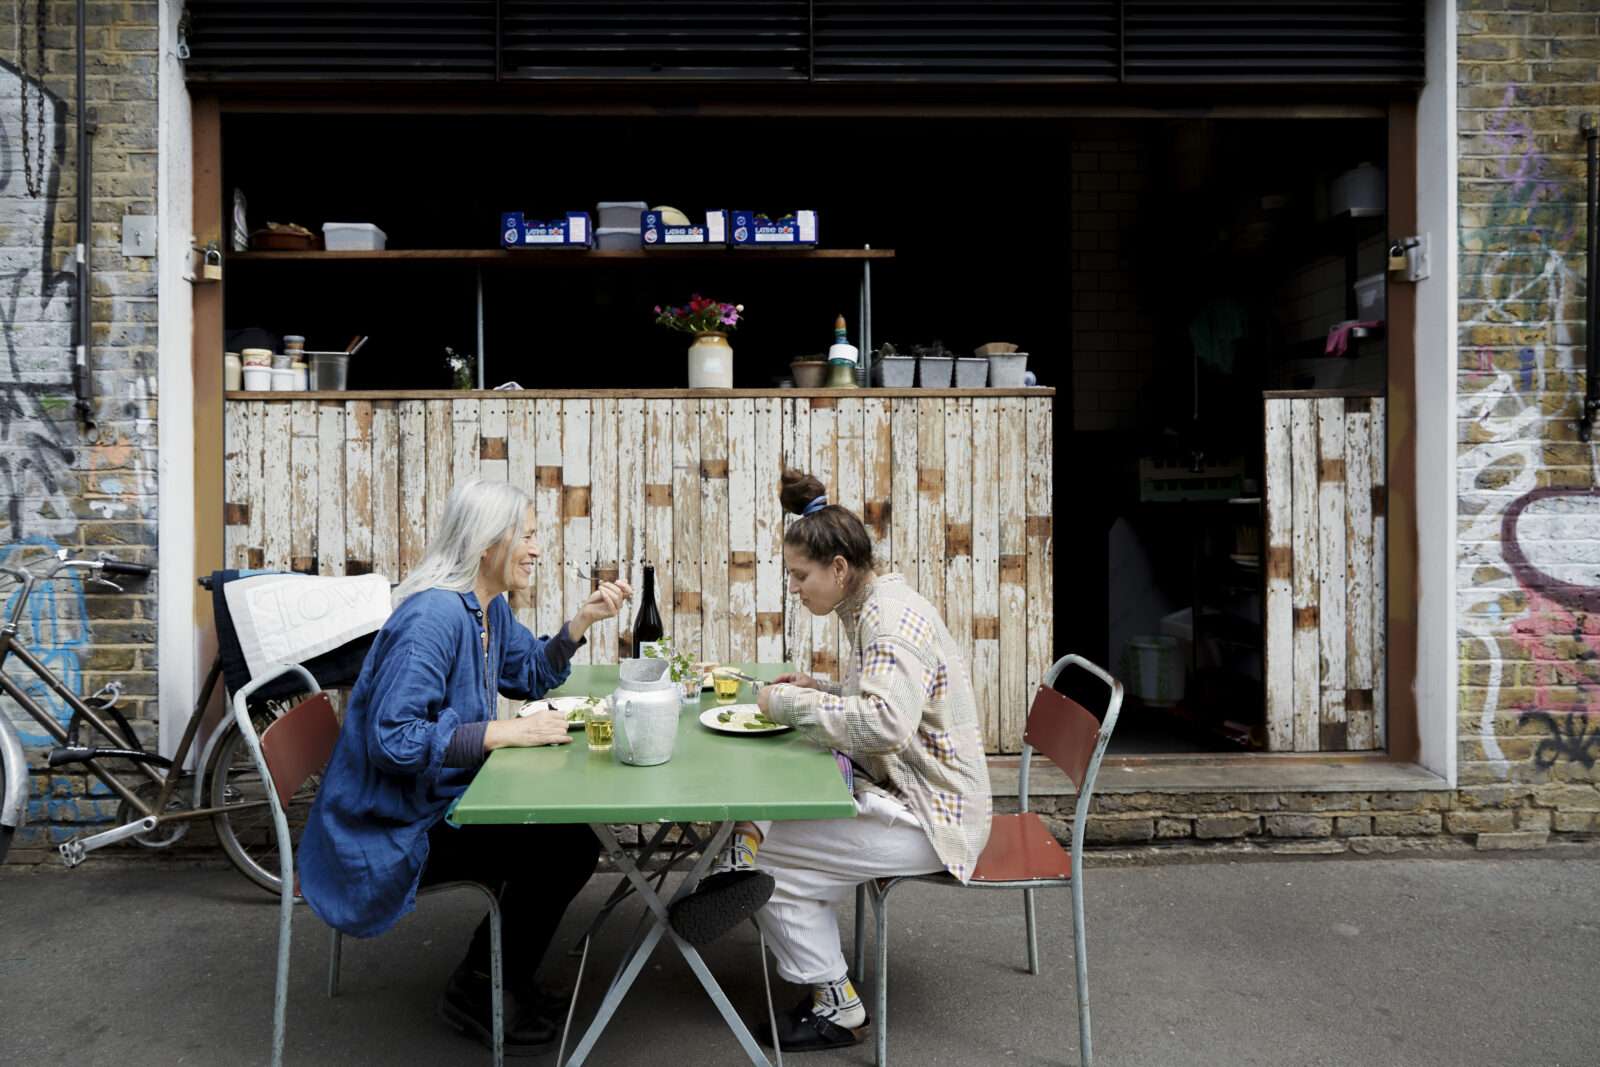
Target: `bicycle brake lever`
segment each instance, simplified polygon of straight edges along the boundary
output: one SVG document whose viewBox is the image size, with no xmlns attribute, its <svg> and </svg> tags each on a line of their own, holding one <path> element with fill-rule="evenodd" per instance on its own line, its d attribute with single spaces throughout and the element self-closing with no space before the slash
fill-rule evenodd
<svg viewBox="0 0 1600 1067">
<path fill-rule="evenodd" d="M 121 593 L 125 591 L 123 587 L 112 581 L 96 575 L 90 579 L 91 583 L 97 585 L 104 586 L 116 592 Z"/>
</svg>

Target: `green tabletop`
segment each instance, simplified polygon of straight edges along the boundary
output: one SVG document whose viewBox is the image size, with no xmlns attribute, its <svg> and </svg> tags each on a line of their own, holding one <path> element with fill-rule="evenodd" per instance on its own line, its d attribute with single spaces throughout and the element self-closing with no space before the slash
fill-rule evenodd
<svg viewBox="0 0 1600 1067">
<path fill-rule="evenodd" d="M 853 817 L 857 810 L 831 754 L 791 731 L 778 735 L 738 736 L 712 732 L 698 721 L 701 710 L 718 706 L 708 690 L 699 704 L 682 707 L 677 743 L 670 761 L 650 768 L 617 764 L 610 752 L 589 752 L 583 731 L 573 731 L 570 745 L 495 750 L 454 809 L 454 820 L 461 824 L 713 822 L 735 819 L 797 820 Z M 574 666 L 567 684 L 549 695 L 608 695 L 617 687 L 617 665 Z M 769 680 L 790 668 L 783 665 L 739 664 L 740 671 Z M 752 700 L 748 684 L 741 692 L 740 701 Z"/>
</svg>

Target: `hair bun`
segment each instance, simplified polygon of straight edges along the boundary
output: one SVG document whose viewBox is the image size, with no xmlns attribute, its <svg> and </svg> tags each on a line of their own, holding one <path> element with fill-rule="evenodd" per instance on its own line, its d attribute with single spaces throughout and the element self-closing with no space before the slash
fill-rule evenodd
<svg viewBox="0 0 1600 1067">
<path fill-rule="evenodd" d="M 785 511 L 794 515 L 802 515 L 809 504 L 818 497 L 826 495 L 826 488 L 820 480 L 809 474 L 790 468 L 785 468 L 781 475 L 780 501 Z"/>
</svg>

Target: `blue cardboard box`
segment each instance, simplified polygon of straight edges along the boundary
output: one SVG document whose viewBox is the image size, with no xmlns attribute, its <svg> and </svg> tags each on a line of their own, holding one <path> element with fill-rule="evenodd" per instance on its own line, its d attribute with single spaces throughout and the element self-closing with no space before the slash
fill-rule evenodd
<svg viewBox="0 0 1600 1067">
<path fill-rule="evenodd" d="M 641 215 L 641 235 L 645 248 L 685 245 L 727 245 L 727 212 L 723 210 L 707 211 L 705 224 L 701 225 L 677 226 L 664 224 L 659 212 L 647 211 Z"/>
<path fill-rule="evenodd" d="M 502 246 L 507 248 L 556 247 L 591 248 L 593 243 L 593 229 L 588 212 L 568 212 L 563 219 L 544 222 L 525 218 L 521 212 L 504 212 L 502 216 L 501 238 Z"/>
<path fill-rule="evenodd" d="M 814 247 L 818 244 L 817 213 L 812 210 L 801 210 L 775 219 L 754 212 L 737 210 L 732 213 L 731 244 L 737 247 L 774 246 Z"/>
</svg>

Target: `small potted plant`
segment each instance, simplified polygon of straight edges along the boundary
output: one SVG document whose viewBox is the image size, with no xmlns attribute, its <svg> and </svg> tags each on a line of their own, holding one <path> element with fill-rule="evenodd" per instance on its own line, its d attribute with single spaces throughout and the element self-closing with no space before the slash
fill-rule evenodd
<svg viewBox="0 0 1600 1067">
<path fill-rule="evenodd" d="M 941 341 L 935 340 L 928 346 L 914 346 L 913 351 L 918 355 L 918 385 L 923 388 L 947 388 L 951 386 L 954 364 L 954 355 L 944 347 Z"/>
<path fill-rule="evenodd" d="M 688 653 L 676 649 L 669 635 L 664 634 L 659 641 L 645 646 L 642 651 L 645 658 L 666 659 L 670 679 L 680 687 L 680 704 L 690 704 L 699 702 L 702 685 L 702 674 Z"/>
<path fill-rule="evenodd" d="M 464 353 L 458 354 L 451 347 L 446 347 L 444 362 L 451 375 L 453 389 L 470 390 L 476 388 L 476 359 L 472 354 Z"/>
<path fill-rule="evenodd" d="M 733 388 L 732 366 L 733 352 L 728 343 L 727 333 L 738 326 L 744 310 L 744 305 L 723 303 L 694 294 L 687 305 L 677 306 L 656 305 L 655 310 L 657 324 L 691 334 L 695 338 L 687 351 L 689 388 Z"/>
<path fill-rule="evenodd" d="M 914 356 L 898 353 L 894 345 L 884 342 L 873 356 L 872 369 L 878 385 L 887 388 L 910 388 L 914 384 L 916 361 Z"/>
</svg>

